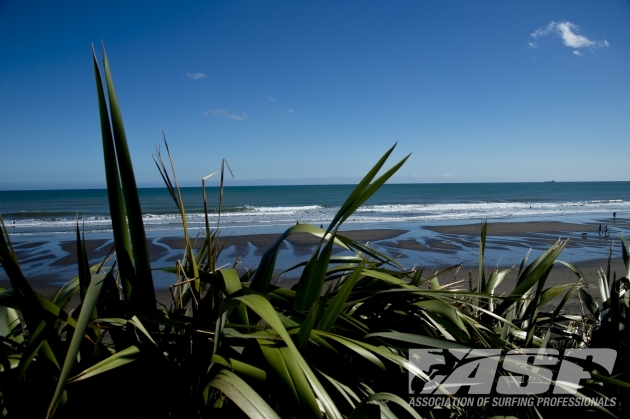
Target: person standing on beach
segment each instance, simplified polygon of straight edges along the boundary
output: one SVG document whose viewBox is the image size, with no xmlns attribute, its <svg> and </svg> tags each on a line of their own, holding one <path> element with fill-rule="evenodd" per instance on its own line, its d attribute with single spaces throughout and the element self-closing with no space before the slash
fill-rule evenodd
<svg viewBox="0 0 630 419">
<path fill-rule="evenodd" d="M 598 232 L 599 236 L 601 236 L 602 231 L 601 226 L 601 224 L 599 224 L 599 234 Z"/>
</svg>

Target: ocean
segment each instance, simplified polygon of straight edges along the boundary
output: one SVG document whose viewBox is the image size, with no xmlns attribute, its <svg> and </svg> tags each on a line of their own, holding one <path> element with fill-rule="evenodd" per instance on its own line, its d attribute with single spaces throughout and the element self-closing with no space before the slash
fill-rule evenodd
<svg viewBox="0 0 630 419">
<path fill-rule="evenodd" d="M 340 230 L 393 229 L 402 232 L 394 239 L 381 240 L 374 243 L 377 248 L 396 258 L 409 269 L 419 264 L 436 268 L 462 263 L 471 266 L 477 263 L 479 239 L 476 235 L 440 232 L 436 227 L 479 223 L 484 218 L 490 224 L 504 222 L 550 221 L 578 224 L 579 229 L 530 233 L 496 236 L 489 236 L 485 259 L 487 264 L 518 265 L 530 247 L 534 258 L 543 252 L 560 237 L 571 239 L 562 256 L 567 261 L 601 260 L 607 257 L 612 242 L 616 242 L 613 257 L 621 257 L 618 236 L 630 234 L 630 182 L 542 182 L 536 183 L 434 184 L 386 184 L 345 222 Z M 94 247 L 88 251 L 91 263 L 99 263 L 112 246 L 112 235 L 106 189 L 87 190 L 0 191 L 0 210 L 26 277 L 59 285 L 76 275 L 76 257 L 73 253 L 77 221 Z M 268 233 L 278 235 L 297 222 L 327 226 L 355 185 L 304 186 L 266 186 L 226 187 L 220 221 L 221 237 Z M 184 255 L 182 249 L 170 245 L 169 237 L 183 238 L 180 214 L 166 188 L 146 188 L 139 191 L 146 233 L 153 250 L 153 268 L 171 266 Z M 191 238 L 205 236 L 205 225 L 201 188 L 181 188 Z M 244 247 L 228 243 L 218 262 L 231 266 L 238 259 L 243 267 L 256 267 L 265 249 L 248 241 Z M 302 261 L 310 253 L 285 242 L 277 261 L 276 269 L 286 269 Z M 210 186 L 207 190 L 210 223 L 213 229 L 217 226 L 219 188 Z M 166 287 L 173 283 L 172 275 L 154 270 L 155 286 Z M 609 235 L 597 235 L 597 223 L 608 229 Z M 0 269 L 0 287 L 7 283 L 6 273 Z M 590 232 L 583 236 L 581 225 Z"/>
<path fill-rule="evenodd" d="M 630 213 L 630 182 L 542 182 L 536 183 L 386 184 L 345 222 L 345 229 L 380 228 L 404 228 L 408 224 L 440 224 L 477 222 L 483 218 L 491 221 L 527 220 L 564 221 L 589 220 L 616 212 L 620 216 Z M 235 235 L 282 231 L 297 222 L 317 225 L 329 223 L 355 185 L 310 185 L 306 186 L 246 186 L 225 188 L 221 224 L 222 230 Z M 0 191 L 0 212 L 14 240 L 31 240 L 35 237 L 71 236 L 75 233 L 77 217 L 87 238 L 106 237 L 112 232 L 106 190 L 100 189 L 79 190 Z M 166 188 L 140 188 L 139 193 L 148 237 L 177 236 L 182 232 L 181 218 L 173 201 Z M 205 226 L 201 188 L 190 187 L 181 189 L 189 230 L 203 230 Z M 207 187 L 210 225 L 217 226 L 219 187 Z"/>
</svg>

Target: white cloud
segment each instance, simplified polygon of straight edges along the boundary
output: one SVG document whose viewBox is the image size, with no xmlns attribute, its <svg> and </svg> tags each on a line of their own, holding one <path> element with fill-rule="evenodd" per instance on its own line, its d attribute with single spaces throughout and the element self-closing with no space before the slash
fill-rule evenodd
<svg viewBox="0 0 630 419">
<path fill-rule="evenodd" d="M 574 49 L 573 54 L 579 56 L 583 56 L 583 55 L 580 51 L 576 50 L 575 51 Z"/>
<path fill-rule="evenodd" d="M 565 45 L 573 48 L 577 48 L 588 47 L 597 45 L 597 42 L 589 39 L 587 37 L 578 34 L 579 28 L 575 25 L 569 22 L 561 22 L 556 25 L 557 30 L 562 38 Z"/>
<path fill-rule="evenodd" d="M 207 110 L 202 113 L 205 116 L 211 115 L 214 116 L 223 116 L 236 120 L 243 121 L 247 119 L 247 115 L 246 113 L 238 114 L 234 114 L 230 113 L 224 109 L 221 109 L 217 110 Z"/>
<path fill-rule="evenodd" d="M 288 114 L 289 113 L 293 113 L 294 112 L 293 109 L 287 109 Z"/>
<path fill-rule="evenodd" d="M 530 48 L 532 49 L 536 49 L 538 47 L 538 43 L 534 42 L 528 42 Z"/>
<path fill-rule="evenodd" d="M 531 34 L 532 37 L 537 38 L 541 36 L 544 36 L 552 32 L 556 24 L 555 22 L 551 21 L 547 26 L 546 28 L 540 27 L 542 28 L 539 28 Z"/>
<path fill-rule="evenodd" d="M 556 34 L 561 38 L 565 46 L 575 49 L 582 48 L 593 48 L 608 47 L 610 44 L 605 40 L 593 40 L 579 33 L 580 29 L 578 25 L 567 21 L 559 22 L 552 21 L 545 27 L 539 28 L 532 33 L 531 36 L 536 39 L 551 34 Z M 537 43 L 528 42 L 531 48 L 535 48 Z M 578 50 L 574 50 L 575 55 L 581 55 Z"/>
<path fill-rule="evenodd" d="M 186 77 L 191 80 L 197 80 L 202 79 L 207 77 L 207 75 L 203 73 L 199 72 L 196 72 L 192 73 L 187 73 Z"/>
</svg>

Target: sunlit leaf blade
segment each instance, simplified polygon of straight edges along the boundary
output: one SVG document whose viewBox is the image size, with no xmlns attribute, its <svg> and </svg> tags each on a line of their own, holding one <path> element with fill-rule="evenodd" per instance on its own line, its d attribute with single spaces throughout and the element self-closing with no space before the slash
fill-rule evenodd
<svg viewBox="0 0 630 419">
<path fill-rule="evenodd" d="M 331 231 L 340 219 L 347 214 L 349 209 L 364 192 L 366 188 L 374 178 L 396 146 L 396 144 L 390 148 L 380 159 L 358 184 L 342 205 L 328 227 L 327 232 Z"/>
<path fill-rule="evenodd" d="M 450 341 L 430 337 L 426 336 L 406 333 L 390 332 L 379 332 L 366 335 L 365 338 L 374 337 L 379 337 L 402 341 L 414 345 L 418 345 L 430 348 L 453 349 L 469 349 L 469 346 Z"/>
<path fill-rule="evenodd" d="M 415 286 L 419 285 L 422 278 L 422 275 L 424 268 L 423 266 L 420 266 L 415 272 L 409 284 L 410 285 Z"/>
<path fill-rule="evenodd" d="M 349 387 L 341 382 L 319 370 L 316 371 L 325 378 L 335 387 L 353 409 L 356 407 L 355 402 L 360 402 L 360 399 L 354 391 Z"/>
<path fill-rule="evenodd" d="M 298 392 L 289 372 L 288 368 L 277 346 L 277 343 L 264 339 L 257 339 L 261 350 L 267 362 L 284 383 L 295 401 L 299 402 Z"/>
<path fill-rule="evenodd" d="M 504 269 L 506 270 L 499 271 L 495 270 L 491 275 L 485 287 L 485 292 L 489 294 L 494 294 L 495 290 L 504 280 L 507 276 L 513 269 Z M 491 298 L 488 302 L 488 306 L 492 312 L 493 309 L 493 301 Z"/>
<path fill-rule="evenodd" d="M 225 174 L 225 168 L 226 166 L 233 178 L 234 176 L 228 164 L 226 159 L 222 159 L 221 168 L 220 180 L 219 195 L 219 204 L 217 214 L 217 224 L 215 241 L 215 245 L 211 250 L 212 258 L 216 261 L 218 258 L 219 253 L 218 246 L 219 246 L 220 228 L 221 215 L 223 206 L 223 202 Z"/>
<path fill-rule="evenodd" d="M 318 330 L 313 332 L 318 335 L 322 336 L 340 343 L 345 346 L 349 349 L 373 364 L 377 367 L 383 370 L 386 370 L 386 368 L 382 361 L 376 356 L 368 349 L 358 341 L 350 339 L 347 339 L 335 334 L 323 332 Z"/>
<path fill-rule="evenodd" d="M 195 292 L 199 293 L 200 287 L 198 267 L 195 258 L 189 235 L 185 210 L 180 188 L 178 184 L 175 168 L 170 150 L 164 131 L 162 131 L 163 139 L 169 160 L 174 183 L 176 184 L 172 185 L 165 165 L 161 155 L 159 147 L 157 147 L 157 157 L 159 164 L 154 155 L 154 160 L 178 209 L 180 213 L 184 235 L 184 239 L 186 248 L 186 268 L 195 280 Z"/>
<path fill-rule="evenodd" d="M 405 281 L 401 279 L 380 271 L 375 270 L 371 269 L 363 269 L 361 273 L 365 276 L 375 278 L 396 286 L 403 288 L 408 289 L 415 292 L 419 289 L 417 287 L 410 285 Z"/>
<path fill-rule="evenodd" d="M 206 244 L 205 248 L 207 253 L 207 263 L 210 271 L 214 271 L 216 266 L 216 260 L 213 253 L 212 238 L 213 240 L 212 234 L 210 229 L 208 212 L 205 181 L 216 173 L 216 171 L 202 178 L 202 195 L 204 210 L 204 215 L 206 238 Z M 200 258 L 199 262 L 202 263 L 203 262 L 203 258 Z"/>
<path fill-rule="evenodd" d="M 40 322 L 45 317 L 38 299 L 35 293 L 23 274 L 18 263 L 10 241 L 9 236 L 1 216 L 0 217 L 0 226 L 2 230 L 0 236 L 0 262 L 5 271 L 13 289 L 13 293 L 22 314 L 27 324 L 32 327 Z"/>
<path fill-rule="evenodd" d="M 627 239 L 622 236 L 623 237 L 620 237 L 622 244 L 622 256 L 626 270 L 626 278 L 630 278 L 630 244 Z M 610 273 L 607 274 L 610 276 Z"/>
<path fill-rule="evenodd" d="M 0 337 L 14 340 L 20 343 L 23 341 L 23 336 L 19 335 L 14 335 L 14 330 L 20 326 L 20 321 L 18 313 L 15 309 L 7 304 L 15 304 L 11 289 L 11 296 L 5 300 L 4 298 L 0 297 Z M 0 296 L 8 296 L 8 292 L 2 288 L 0 288 Z"/>
<path fill-rule="evenodd" d="M 416 419 L 422 419 L 422 417 L 410 406 L 409 402 L 396 395 L 391 393 L 380 392 L 371 395 L 367 397 L 365 401 L 368 402 L 376 400 L 390 402 L 397 404 L 405 410 L 412 417 Z"/>
<path fill-rule="evenodd" d="M 235 269 L 221 269 L 218 273 L 223 279 L 225 287 L 225 292 L 228 297 L 236 295 L 242 288 L 242 286 L 238 274 Z"/>
<path fill-rule="evenodd" d="M 78 218 L 77 219 L 76 226 L 76 230 L 77 258 L 80 288 L 81 301 L 83 301 L 86 293 L 89 286 L 91 277 L 90 268 L 88 263 L 86 249 L 84 240 L 82 240 L 79 229 Z"/>
<path fill-rule="evenodd" d="M 133 294 L 133 299 L 137 301 L 141 311 L 147 311 L 155 309 L 155 292 L 153 283 L 149 256 L 140 203 L 132 164 L 129 152 L 121 114 L 104 46 L 103 47 L 104 69 L 108 95 L 111 124 L 116 153 L 125 207 L 128 219 L 131 243 L 133 250 L 133 259 L 136 272 Z"/>
<path fill-rule="evenodd" d="M 598 288 L 600 292 L 600 295 L 602 303 L 603 303 L 609 300 L 610 296 L 609 288 L 608 284 L 607 279 L 601 272 L 598 272 Z"/>
<path fill-rule="evenodd" d="M 357 340 L 343 337 L 330 333 L 318 331 L 313 331 L 313 333 L 329 339 L 335 340 L 345 345 L 350 343 L 360 347 L 370 352 L 390 361 L 399 366 L 416 375 L 423 377 L 428 380 L 428 376 L 419 368 L 407 359 L 393 352 L 388 348 L 381 346 L 377 346 L 367 343 L 363 340 Z M 380 333 L 376 333 L 364 336 L 364 339 L 380 335 Z M 393 333 L 393 335 L 400 335 L 400 333 Z M 439 348 L 441 346 L 434 346 L 435 348 Z"/>
<path fill-rule="evenodd" d="M 94 309 L 96 305 L 106 274 L 97 274 L 92 277 L 85 295 L 82 301 L 82 305 L 77 324 L 72 337 L 60 375 L 57 382 L 55 393 L 48 409 L 48 417 L 53 415 L 62 392 L 72 369 L 76 361 L 79 350 L 90 320 L 93 316 Z"/>
<path fill-rule="evenodd" d="M 328 332 L 335 323 L 354 286 L 361 275 L 364 264 L 359 264 L 344 281 L 339 291 L 331 301 L 318 325 L 318 330 Z"/>
<path fill-rule="evenodd" d="M 543 306 L 555 298 L 562 293 L 571 288 L 575 286 L 574 284 L 562 284 L 564 285 L 559 285 L 551 287 L 545 290 L 542 294 L 539 303 L 538 303 L 541 308 Z"/>
<path fill-rule="evenodd" d="M 299 330 L 297 337 L 298 345 L 302 350 L 305 349 L 310 339 L 312 330 L 319 310 L 319 299 L 315 300 Z"/>
<path fill-rule="evenodd" d="M 567 242 L 558 242 L 536 259 L 524 270 L 520 274 L 516 287 L 503 303 L 500 304 L 495 311 L 496 314 L 501 315 L 513 304 L 513 298 L 519 298 L 533 287 L 554 264 L 558 256 L 564 248 Z"/>
<path fill-rule="evenodd" d="M 305 267 L 299 282 L 294 304 L 295 309 L 299 311 L 303 311 L 312 306 L 315 301 L 321 297 L 324 281 L 328 268 L 329 261 L 331 256 L 334 242 L 335 233 L 333 232 L 327 243 L 317 258 L 311 258 Z M 315 251 L 314 256 L 319 252 Z"/>
<path fill-rule="evenodd" d="M 586 306 L 590 313 L 594 315 L 597 319 L 599 316 L 599 307 L 597 302 L 587 290 L 582 287 L 579 290 L 581 299 L 584 301 Z"/>
<path fill-rule="evenodd" d="M 625 381 L 610 377 L 601 375 L 593 372 L 589 372 L 592 378 L 598 381 L 605 383 L 627 388 L 630 388 L 630 383 Z"/>
<path fill-rule="evenodd" d="M 487 221 L 482 222 L 479 249 L 478 274 L 478 291 L 482 292 L 486 292 L 486 284 L 484 270 L 484 259 L 485 247 L 487 231 Z"/>
<path fill-rule="evenodd" d="M 68 380 L 68 383 L 84 380 L 107 371 L 120 367 L 129 363 L 135 361 L 139 358 L 140 350 L 137 346 L 134 345 L 117 352 L 113 355 L 85 370 L 74 377 Z"/>
<path fill-rule="evenodd" d="M 581 278 L 585 278 L 584 274 L 582 273 L 580 269 L 575 266 L 576 265 L 560 260 L 555 261 L 565 266 L 571 270 L 579 279 Z"/>
<path fill-rule="evenodd" d="M 237 373 L 245 375 L 256 379 L 262 381 L 266 381 L 267 375 L 265 371 L 261 369 L 243 362 L 239 360 L 217 354 L 214 354 L 211 359 L 211 362 L 222 365 Z"/>
<path fill-rule="evenodd" d="M 437 300 L 424 300 L 413 304 L 426 310 L 429 310 L 442 316 L 449 320 L 461 331 L 470 337 L 469 333 L 456 309 L 450 305 L 441 301 Z"/>
<path fill-rule="evenodd" d="M 236 297 L 235 299 L 243 302 L 269 324 L 281 337 L 295 358 L 298 362 L 310 384 L 316 396 L 323 407 L 328 417 L 337 418 L 341 419 L 341 414 L 330 397 L 298 350 L 279 318 L 276 312 L 266 299 L 258 295 L 246 295 L 248 296 Z"/>
<path fill-rule="evenodd" d="M 292 381 L 295 385 L 298 396 L 302 404 L 310 413 L 312 417 L 322 417 L 314 392 L 306 376 L 303 368 L 300 364 L 300 360 L 296 358 L 292 350 L 284 345 L 278 348 L 281 356 L 282 356 Z"/>
<path fill-rule="evenodd" d="M 119 261 L 119 266 L 124 294 L 128 301 L 131 297 L 131 282 L 136 273 L 131 261 L 131 244 L 120 179 L 113 137 L 101 73 L 95 51 L 93 47 L 93 60 L 102 137 L 103 152 L 108 199 L 113 234 Z"/>
<path fill-rule="evenodd" d="M 284 232 L 265 252 L 260 260 L 258 268 L 255 273 L 251 283 L 250 288 L 261 293 L 267 293 L 273 274 L 276 258 L 282 242 L 293 234 L 304 233 L 308 233 L 320 237 L 326 236 L 322 230 L 314 226 L 306 224 L 300 224 L 291 227 Z M 340 241 L 336 238 L 334 243 L 344 248 L 348 248 Z"/>
<path fill-rule="evenodd" d="M 394 174 L 398 171 L 410 156 L 410 153 L 398 163 L 371 184 L 367 186 L 363 192 L 350 204 L 341 217 L 339 223 L 340 224 L 346 220 L 364 203 Z"/>
<path fill-rule="evenodd" d="M 235 374 L 227 370 L 222 370 L 210 381 L 208 385 L 219 390 L 229 398 L 248 416 L 252 418 L 261 418 L 278 419 L 280 418 L 272 408 L 266 403 L 264 399 L 257 394 L 249 385 Z"/>
</svg>

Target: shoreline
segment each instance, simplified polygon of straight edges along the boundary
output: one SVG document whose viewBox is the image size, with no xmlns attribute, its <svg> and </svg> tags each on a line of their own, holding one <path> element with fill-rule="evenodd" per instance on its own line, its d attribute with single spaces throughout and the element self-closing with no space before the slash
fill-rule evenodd
<svg viewBox="0 0 630 419">
<path fill-rule="evenodd" d="M 611 268 L 618 276 L 626 276 L 617 237 L 598 237 L 598 223 L 579 224 L 550 221 L 531 222 L 494 222 L 488 224 L 484 265 L 489 275 L 496 264 L 501 269 L 514 268 L 497 292 L 501 293 L 513 290 L 519 265 L 528 250 L 532 248 L 528 263 L 534 260 L 561 237 L 570 239 L 560 258 L 579 267 L 591 288 L 591 293 L 599 302 L 599 292 L 596 287 L 599 268 L 606 270 L 608 249 L 613 240 L 617 244 L 613 249 Z M 468 270 L 472 272 L 474 288 L 476 283 L 480 229 L 480 223 L 463 223 L 456 225 L 425 225 L 409 229 L 383 228 L 339 231 L 340 233 L 363 243 L 369 241 L 377 250 L 396 258 L 407 270 L 420 264 L 424 266 L 423 278 L 435 271 L 462 263 L 458 275 L 450 274 L 440 277 L 441 285 L 461 281 L 459 288 L 468 289 Z M 45 296 L 49 296 L 64 283 L 76 275 L 77 250 L 75 241 L 19 241 L 14 246 L 25 275 L 35 290 Z M 279 237 L 281 233 L 262 233 L 264 234 L 224 235 L 220 242 L 224 247 L 218 265 L 231 265 L 240 258 L 239 270 L 255 267 L 264 253 Z M 290 237 L 280 247 L 275 271 L 288 268 L 310 257 L 319 239 L 304 232 Z M 183 257 L 184 238 L 164 236 L 148 239 L 153 268 L 171 266 Z M 113 240 L 100 238 L 86 240 L 86 246 L 91 265 L 99 263 L 111 249 Z M 169 286 L 176 281 L 173 275 L 155 270 L 154 281 L 159 300 L 163 303 L 170 302 Z M 545 287 L 574 282 L 578 279 L 569 269 L 558 265 L 552 270 Z M 574 296 L 564 310 L 577 314 L 582 310 L 579 298 Z M 281 284 L 288 287 L 298 279 L 299 272 L 286 277 Z M 0 287 L 10 288 L 6 273 L 0 271 Z M 203 239 L 196 239 L 197 250 Z M 342 248 L 335 253 L 344 253 Z"/>
</svg>

